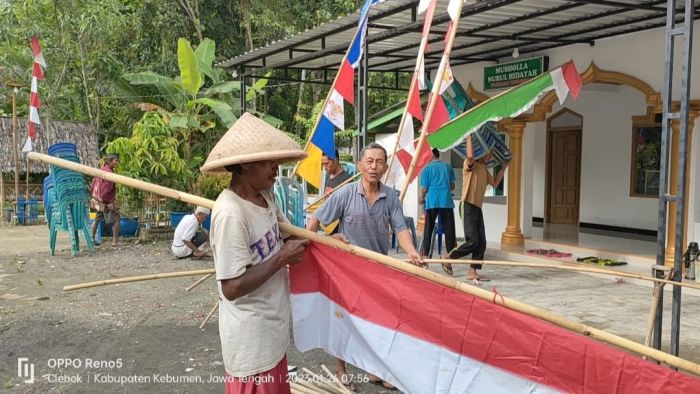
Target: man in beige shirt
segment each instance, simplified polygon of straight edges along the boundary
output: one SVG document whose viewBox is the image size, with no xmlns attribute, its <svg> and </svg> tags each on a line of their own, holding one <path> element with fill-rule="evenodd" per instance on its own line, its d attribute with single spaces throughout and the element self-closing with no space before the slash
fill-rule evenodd
<svg viewBox="0 0 700 394">
<path fill-rule="evenodd" d="M 470 254 L 473 260 L 483 260 L 487 242 L 485 232 L 485 228 L 482 207 L 484 196 L 487 186 L 497 187 L 502 180 L 508 163 L 503 166 L 494 179 L 486 164 L 491 159 L 491 153 L 487 154 L 478 160 L 474 159 L 473 145 L 470 134 L 466 139 L 467 151 L 467 157 L 464 161 L 463 172 L 463 182 L 460 209 L 466 241 L 450 252 L 449 259 L 460 259 Z M 489 281 L 486 277 L 480 276 L 476 270 L 483 268 L 481 264 L 471 264 L 466 278 L 471 281 Z"/>
</svg>

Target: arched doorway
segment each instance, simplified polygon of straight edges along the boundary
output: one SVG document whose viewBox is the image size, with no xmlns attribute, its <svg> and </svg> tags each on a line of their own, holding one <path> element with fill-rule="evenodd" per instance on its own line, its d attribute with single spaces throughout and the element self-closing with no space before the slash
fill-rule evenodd
<svg viewBox="0 0 700 394">
<path fill-rule="evenodd" d="M 581 155 L 583 120 L 583 116 L 565 108 L 550 117 L 547 121 L 547 139 L 545 207 L 545 223 L 578 225 L 579 218 L 581 173 Z"/>
</svg>

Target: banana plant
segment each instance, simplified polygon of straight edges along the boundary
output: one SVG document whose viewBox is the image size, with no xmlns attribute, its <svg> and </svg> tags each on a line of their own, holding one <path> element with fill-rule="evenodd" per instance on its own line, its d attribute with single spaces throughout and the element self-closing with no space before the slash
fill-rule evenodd
<svg viewBox="0 0 700 394">
<path fill-rule="evenodd" d="M 240 89 L 240 84 L 236 81 L 222 81 L 212 67 L 215 51 L 215 43 L 210 39 L 204 39 L 194 51 L 190 42 L 181 37 L 178 41 L 178 63 L 180 74 L 174 78 L 158 74 L 150 71 L 126 74 L 122 77 L 133 85 L 150 85 L 156 89 L 163 100 L 158 101 L 162 104 L 155 109 L 163 115 L 166 123 L 172 131 L 174 136 L 179 141 L 184 160 L 189 161 L 192 156 L 192 147 L 202 135 L 220 125 L 224 131 L 238 119 L 234 113 L 238 110 L 226 101 L 232 102 L 231 93 Z M 204 88 L 207 77 L 209 81 L 208 87 Z M 136 107 L 144 107 L 141 103 Z"/>
</svg>

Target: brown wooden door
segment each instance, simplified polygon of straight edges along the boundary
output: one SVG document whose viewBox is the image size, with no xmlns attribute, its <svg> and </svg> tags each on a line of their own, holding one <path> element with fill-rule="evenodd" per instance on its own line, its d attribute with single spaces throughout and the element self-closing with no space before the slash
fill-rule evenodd
<svg viewBox="0 0 700 394">
<path fill-rule="evenodd" d="M 550 167 L 549 172 L 550 180 L 548 222 L 560 224 L 578 224 L 579 216 L 581 149 L 581 130 L 564 130 L 550 129 Z"/>
</svg>

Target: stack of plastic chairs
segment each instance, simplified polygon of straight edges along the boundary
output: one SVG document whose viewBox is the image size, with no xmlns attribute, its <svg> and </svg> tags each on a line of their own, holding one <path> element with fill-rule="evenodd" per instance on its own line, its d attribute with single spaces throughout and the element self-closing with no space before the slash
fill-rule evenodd
<svg viewBox="0 0 700 394">
<path fill-rule="evenodd" d="M 55 253 L 56 236 L 58 231 L 68 231 L 71 237 L 71 254 L 76 255 L 79 251 L 79 232 L 83 232 L 89 250 L 94 251 L 94 247 L 89 220 L 89 204 L 90 194 L 83 175 L 77 172 L 51 165 L 51 175 L 44 180 L 44 191 L 46 216 L 49 223 L 51 254 Z M 49 155 L 73 162 L 79 163 L 76 146 L 71 143 L 57 143 L 48 148 Z"/>
<path fill-rule="evenodd" d="M 275 196 L 278 204 L 281 209 L 285 214 L 289 221 L 295 226 L 303 228 L 305 226 L 304 219 L 304 210 L 305 194 L 301 185 L 296 180 L 286 177 L 279 177 L 274 187 Z"/>
</svg>

